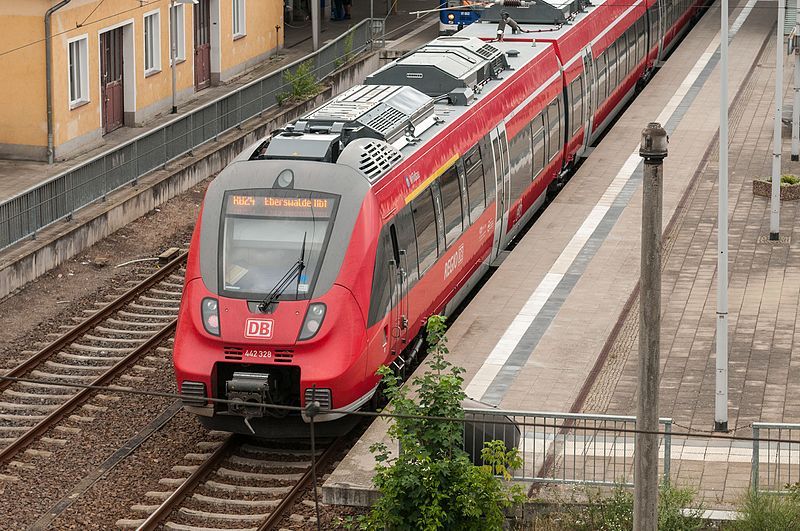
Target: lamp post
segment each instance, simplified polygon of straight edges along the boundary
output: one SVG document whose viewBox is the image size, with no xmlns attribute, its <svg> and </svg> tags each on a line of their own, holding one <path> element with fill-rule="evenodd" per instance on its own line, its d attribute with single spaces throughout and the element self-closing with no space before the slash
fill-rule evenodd
<svg viewBox="0 0 800 531">
<path fill-rule="evenodd" d="M 171 0 L 170 5 L 170 51 L 172 83 L 172 101 L 171 114 L 177 114 L 176 93 L 176 72 L 177 50 L 177 32 L 179 20 L 177 20 L 175 7 L 179 4 L 186 4 L 193 5 L 198 4 L 198 0 Z"/>
</svg>

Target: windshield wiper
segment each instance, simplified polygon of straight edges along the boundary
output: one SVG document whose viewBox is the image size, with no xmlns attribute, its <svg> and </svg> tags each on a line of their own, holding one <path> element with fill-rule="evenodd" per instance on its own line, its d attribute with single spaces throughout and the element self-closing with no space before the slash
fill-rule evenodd
<svg viewBox="0 0 800 531">
<path fill-rule="evenodd" d="M 305 232 L 301 249 L 300 257 L 281 278 L 262 302 L 258 304 L 258 309 L 262 312 L 266 312 L 271 305 L 276 302 L 281 295 L 294 279 L 298 278 L 298 290 L 302 271 L 305 269 L 304 257 L 305 253 L 307 232 Z"/>
</svg>

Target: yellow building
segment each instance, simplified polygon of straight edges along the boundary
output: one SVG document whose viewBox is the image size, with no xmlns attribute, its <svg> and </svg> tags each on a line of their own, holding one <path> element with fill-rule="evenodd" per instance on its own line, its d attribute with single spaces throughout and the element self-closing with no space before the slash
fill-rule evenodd
<svg viewBox="0 0 800 531">
<path fill-rule="evenodd" d="M 283 45 L 283 2 L 279 0 L 27 0 L 19 2 L 0 1 L 0 65 L 5 81 L 0 87 L 0 157 L 47 160 L 49 144 L 56 159 L 94 145 L 104 135 L 120 127 L 139 125 L 160 113 L 169 113 L 172 107 L 171 34 L 175 32 L 176 76 L 176 99 L 178 104 L 206 87 L 226 81 L 263 61 Z M 48 18 L 52 56 L 48 67 L 45 28 Z M 51 102 L 52 122 L 48 128 L 48 98 Z M 51 89 L 51 99 L 47 95 L 48 76 Z"/>
</svg>

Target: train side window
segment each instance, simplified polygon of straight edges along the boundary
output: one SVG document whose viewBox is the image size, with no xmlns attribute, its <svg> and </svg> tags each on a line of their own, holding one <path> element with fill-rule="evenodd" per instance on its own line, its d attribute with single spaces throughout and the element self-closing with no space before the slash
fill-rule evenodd
<svg viewBox="0 0 800 531">
<path fill-rule="evenodd" d="M 469 204 L 468 210 L 471 223 L 475 223 L 485 208 L 484 177 L 483 167 L 480 158 L 480 146 L 476 146 L 465 155 L 466 174 L 466 179 L 468 192 Z"/>
<path fill-rule="evenodd" d="M 637 20 L 636 27 L 638 36 L 637 40 L 638 58 L 640 60 L 644 58 L 647 54 L 646 37 L 646 23 L 644 17 Z"/>
<path fill-rule="evenodd" d="M 582 82 L 582 76 L 580 76 L 570 83 L 570 86 L 572 99 L 571 128 L 571 132 L 573 135 L 577 133 L 583 124 L 583 103 L 582 99 L 583 95 Z"/>
<path fill-rule="evenodd" d="M 617 64 L 616 41 L 609 46 L 606 52 L 608 59 L 608 92 L 610 96 L 618 85 Z"/>
<path fill-rule="evenodd" d="M 448 247 L 454 243 L 463 231 L 459 176 L 458 175 L 457 166 L 453 165 L 447 170 L 442 175 L 439 179 L 444 218 L 445 246 Z"/>
<path fill-rule="evenodd" d="M 605 100 L 607 96 L 606 91 L 607 61 L 607 54 L 603 53 L 596 58 L 596 69 L 598 81 L 597 88 L 597 93 L 598 105 Z"/>
<path fill-rule="evenodd" d="M 434 181 L 430 187 L 434 202 L 435 214 L 436 218 L 437 234 L 438 254 L 443 254 L 446 248 L 445 241 L 444 221 L 443 204 L 442 206 L 441 191 L 439 181 Z"/>
<path fill-rule="evenodd" d="M 466 175 L 464 162 L 464 158 L 459 158 L 456 164 L 458 172 L 461 203 L 462 221 L 463 230 L 466 230 L 470 226 L 469 215 L 469 205 L 466 181 Z"/>
<path fill-rule="evenodd" d="M 544 115 L 540 113 L 534 119 L 531 124 L 531 151 L 533 155 L 533 162 L 531 172 L 531 178 L 534 179 L 544 168 L 546 154 L 545 151 L 545 142 Z"/>
<path fill-rule="evenodd" d="M 618 65 L 618 81 L 620 85 L 625 78 L 628 71 L 627 68 L 627 53 L 628 51 L 626 37 L 624 33 L 617 39 L 617 49 L 618 53 L 617 57 Z"/>
<path fill-rule="evenodd" d="M 370 303 L 367 327 L 371 327 L 385 317 L 389 310 L 391 294 L 390 287 L 390 260 L 392 260 L 391 240 L 389 235 L 388 226 L 384 226 L 381 231 L 377 247 L 375 265 L 370 299 Z"/>
<path fill-rule="evenodd" d="M 509 139 L 509 149 L 510 169 L 511 173 L 510 180 L 510 202 L 509 209 L 523 194 L 530 184 L 532 172 L 531 165 L 531 146 L 530 129 L 527 127 L 522 127 L 513 137 Z"/>
<path fill-rule="evenodd" d="M 559 96 L 557 97 L 548 105 L 548 118 L 549 138 L 547 143 L 549 150 L 549 160 L 552 160 L 561 150 L 563 146 L 563 136 L 561 133 L 561 108 Z"/>
<path fill-rule="evenodd" d="M 436 217 L 431 189 L 427 188 L 416 198 L 411 203 L 411 207 L 413 218 L 418 254 L 419 271 L 420 277 L 426 272 L 436 260 L 438 253 L 437 234 Z"/>
<path fill-rule="evenodd" d="M 411 212 L 411 206 L 407 205 L 398 214 L 395 219 L 395 224 L 397 228 L 397 232 L 398 246 L 401 252 L 401 262 L 401 266 L 405 269 L 408 281 L 407 284 L 409 290 L 415 283 L 417 279 L 418 265 L 418 260 L 415 235 Z M 404 256 L 401 251 L 406 251 Z"/>
<path fill-rule="evenodd" d="M 480 153 L 483 164 L 486 204 L 487 206 L 495 200 L 496 193 L 495 170 L 493 163 L 492 147 L 490 142 L 489 135 L 488 135 L 482 139 L 480 146 Z"/>
<path fill-rule="evenodd" d="M 650 39 L 649 46 L 650 48 L 654 47 L 659 38 L 658 31 L 659 33 L 659 14 L 658 5 L 656 4 L 649 8 L 648 12 L 650 23 Z"/>
</svg>

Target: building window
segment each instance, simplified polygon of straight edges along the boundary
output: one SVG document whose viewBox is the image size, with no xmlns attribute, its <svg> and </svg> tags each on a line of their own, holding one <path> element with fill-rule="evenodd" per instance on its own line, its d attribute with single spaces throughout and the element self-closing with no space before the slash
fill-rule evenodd
<svg viewBox="0 0 800 531">
<path fill-rule="evenodd" d="M 160 71 L 161 67 L 160 54 L 160 27 L 159 12 L 154 12 L 144 16 L 144 63 L 146 75 Z"/>
<path fill-rule="evenodd" d="M 174 53 L 177 61 L 181 61 L 186 60 L 184 23 L 185 19 L 184 12 L 184 4 L 177 4 L 170 9 L 170 32 L 171 46 L 175 46 L 175 50 L 170 50 L 170 54 Z"/>
<path fill-rule="evenodd" d="M 232 5 L 233 35 L 234 39 L 245 36 L 246 34 L 246 17 L 245 0 L 232 0 Z"/>
<path fill-rule="evenodd" d="M 88 86 L 88 37 L 82 37 L 78 39 L 68 43 L 69 65 L 69 90 L 70 106 L 74 107 L 89 101 Z"/>
</svg>

